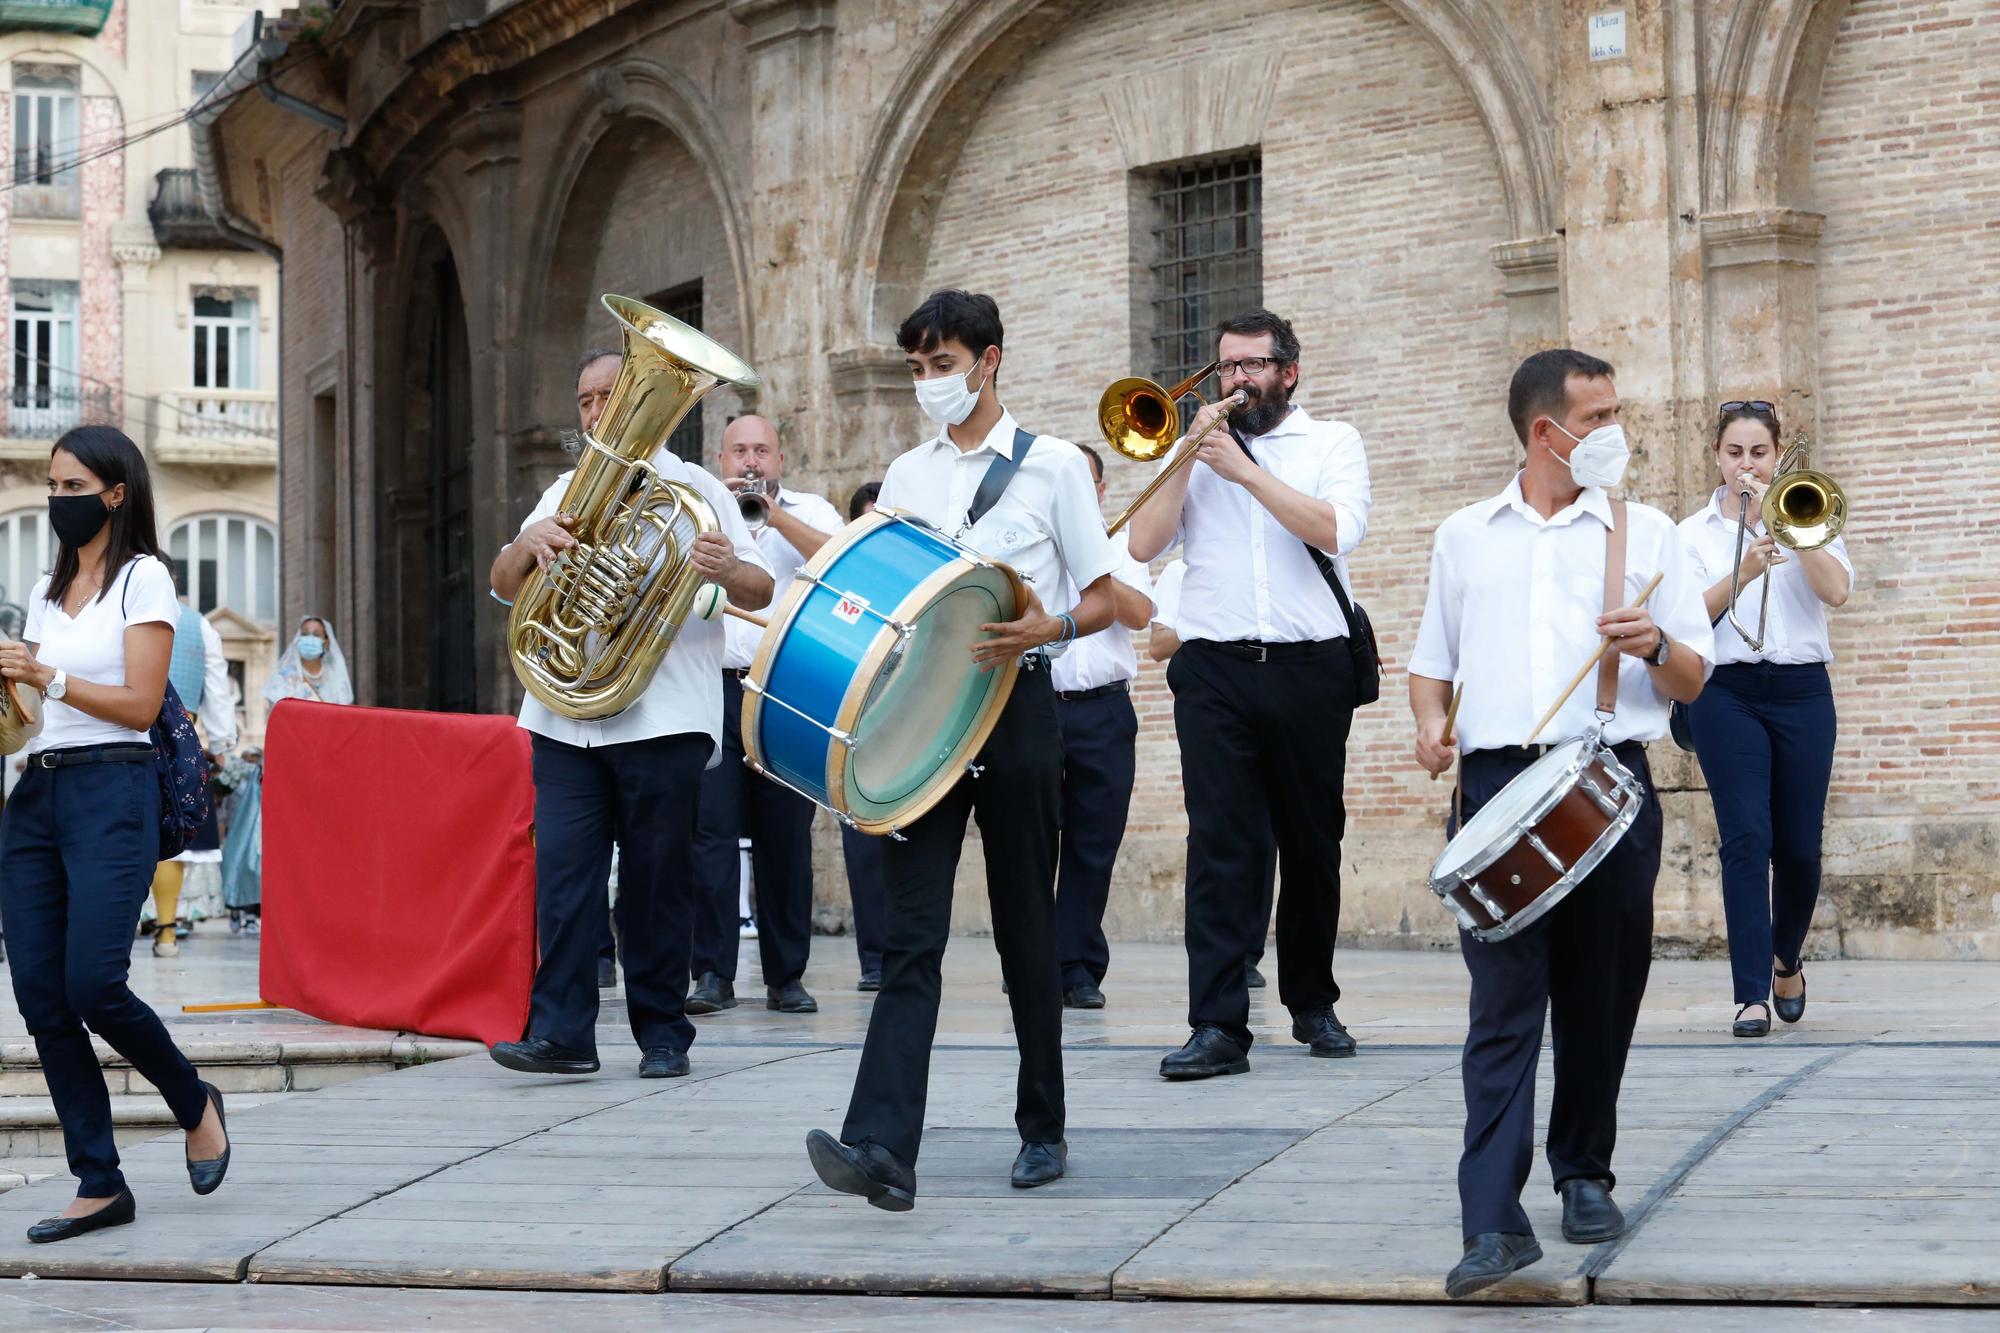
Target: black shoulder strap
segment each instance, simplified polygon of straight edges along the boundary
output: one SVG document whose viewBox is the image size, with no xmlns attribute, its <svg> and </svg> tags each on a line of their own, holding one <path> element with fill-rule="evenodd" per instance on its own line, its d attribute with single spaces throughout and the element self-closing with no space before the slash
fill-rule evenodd
<svg viewBox="0 0 2000 1333">
<path fill-rule="evenodd" d="M 1351 630 L 1354 623 L 1354 615 L 1351 602 L 1331 558 L 1324 552 L 1311 544 L 1302 541 L 1309 555 L 1338 602 L 1345 621 Z M 1230 422 L 1227 427 L 1230 435 L 1246 455 L 1255 463 L 1255 456 L 1238 431 L 1234 423 Z"/>
<path fill-rule="evenodd" d="M 996 453 L 984 474 L 966 513 L 966 529 L 978 523 L 1000 498 L 1032 446 L 1035 436 L 1024 429 L 1016 427 L 1012 456 Z"/>
</svg>

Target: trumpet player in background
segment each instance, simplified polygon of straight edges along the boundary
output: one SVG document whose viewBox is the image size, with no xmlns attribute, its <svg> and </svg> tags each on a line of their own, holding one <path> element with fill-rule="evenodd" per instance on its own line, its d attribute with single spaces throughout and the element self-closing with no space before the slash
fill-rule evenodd
<svg viewBox="0 0 2000 1333">
<path fill-rule="evenodd" d="M 814 806 L 804 797 L 746 768 L 740 730 L 744 678 L 756 652 L 762 632 L 751 623 L 730 616 L 724 622 L 722 760 L 703 774 L 695 839 L 696 895 L 690 969 L 694 987 L 687 1000 L 688 1013 L 710 1014 L 734 1007 L 739 938 L 740 837 L 751 841 L 758 943 L 767 1008 L 786 1013 L 816 1013 L 817 1003 L 801 984 L 809 953 L 812 899 L 810 829 Z M 783 487 L 784 456 L 774 424 L 760 415 L 735 416 L 725 427 L 718 464 L 720 475 L 775 582 L 774 599 L 790 586 L 794 572 L 844 525 L 837 510 L 823 497 Z"/>
<path fill-rule="evenodd" d="M 1738 400 L 1721 403 L 1710 448 L 1720 481 L 1708 503 L 1678 525 L 1703 587 L 1707 613 L 1715 623 L 1715 668 L 1708 687 L 1689 709 L 1693 738 L 1715 809 L 1736 1014 L 1732 1035 L 1749 1039 L 1769 1035 L 1773 1007 L 1781 1020 L 1797 1023 L 1806 1009 L 1801 956 L 1820 888 L 1822 830 L 1836 735 L 1836 712 L 1826 664 L 1831 660 L 1828 611 L 1847 602 L 1854 572 L 1836 522 L 1831 539 L 1809 550 L 1798 546 L 1824 537 L 1825 520 L 1801 537 L 1798 526 L 1780 518 L 1777 531 L 1766 530 L 1761 509 L 1781 466 L 1780 426 L 1774 403 Z M 1796 473 L 1788 473 L 1805 497 L 1777 507 L 1780 515 L 1815 518 L 1828 493 Z"/>
</svg>

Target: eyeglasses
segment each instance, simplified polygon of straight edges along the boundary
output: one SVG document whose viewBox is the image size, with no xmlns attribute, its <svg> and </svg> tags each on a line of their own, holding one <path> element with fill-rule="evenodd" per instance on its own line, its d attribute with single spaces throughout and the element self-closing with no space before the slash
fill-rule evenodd
<svg viewBox="0 0 2000 1333">
<path fill-rule="evenodd" d="M 1733 400 L 1720 403 L 1719 411 L 1725 413 L 1745 411 L 1775 417 L 1775 404 L 1762 400 Z"/>
<path fill-rule="evenodd" d="M 1283 359 L 1272 357 L 1251 357 L 1238 360 L 1226 360 L 1218 362 L 1217 371 L 1219 377 L 1226 378 L 1239 372 L 1252 376 L 1259 375 L 1272 366 L 1284 364 Z"/>
</svg>

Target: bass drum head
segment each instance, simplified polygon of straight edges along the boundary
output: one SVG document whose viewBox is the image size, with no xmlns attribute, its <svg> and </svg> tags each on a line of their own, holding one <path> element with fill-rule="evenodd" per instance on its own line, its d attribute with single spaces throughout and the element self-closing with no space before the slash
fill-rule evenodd
<svg viewBox="0 0 2000 1333">
<path fill-rule="evenodd" d="M 1014 619 L 1017 600 L 1014 580 L 1004 567 L 967 567 L 961 563 L 946 569 L 911 595 L 897 616 L 912 627 L 907 641 L 887 632 L 860 674 L 856 689 L 866 687 L 852 731 L 857 738 L 838 781 L 846 812 L 870 832 L 912 821 L 951 788 L 987 737 L 1012 687 L 1017 667 L 1011 661 L 991 671 L 981 671 L 970 657 L 970 648 L 982 637 L 980 625 Z"/>
<path fill-rule="evenodd" d="M 1435 861 L 1430 875 L 1434 885 L 1446 883 L 1483 868 L 1533 822 L 1530 817 L 1557 787 L 1560 778 L 1576 761 L 1589 740 L 1580 736 L 1555 746 L 1515 777 L 1468 820 Z"/>
</svg>

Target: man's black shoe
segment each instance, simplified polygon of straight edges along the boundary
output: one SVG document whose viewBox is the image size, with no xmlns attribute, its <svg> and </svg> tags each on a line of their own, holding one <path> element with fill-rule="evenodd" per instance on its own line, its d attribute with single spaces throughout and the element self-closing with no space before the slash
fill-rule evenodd
<svg viewBox="0 0 2000 1333">
<path fill-rule="evenodd" d="M 1563 1182 L 1559 1189 L 1563 1203 L 1562 1233 L 1565 1240 L 1574 1244 L 1593 1244 L 1614 1239 L 1624 1233 L 1625 1220 L 1604 1181 L 1588 1178 L 1574 1178 Z"/>
<path fill-rule="evenodd" d="M 690 1070 L 689 1058 L 685 1052 L 672 1047 L 662 1046 L 643 1050 L 638 1072 L 641 1078 L 665 1078 L 686 1076 Z"/>
<path fill-rule="evenodd" d="M 699 985 L 688 995 L 684 1010 L 690 1014 L 701 1015 L 710 1014 L 736 1007 L 737 1003 L 732 982 L 711 971 L 703 974 Z"/>
<path fill-rule="evenodd" d="M 491 1047 L 490 1053 L 495 1062 L 507 1068 L 521 1072 L 552 1074 L 588 1074 L 597 1072 L 601 1066 L 595 1055 L 568 1050 L 540 1037 L 529 1037 L 519 1041 L 502 1042 Z"/>
<path fill-rule="evenodd" d="M 617 981 L 617 971 L 615 961 L 610 958 L 600 957 L 597 964 L 597 984 L 599 989 L 610 989 L 615 988 Z"/>
<path fill-rule="evenodd" d="M 869 1141 L 850 1146 L 821 1130 L 812 1130 L 806 1138 L 806 1149 L 817 1176 L 831 1189 L 864 1197 L 871 1205 L 889 1211 L 907 1211 L 913 1208 L 916 1185 L 915 1172 L 887 1150 Z"/>
<path fill-rule="evenodd" d="M 1513 1234 L 1492 1232 L 1475 1236 L 1465 1241 L 1463 1258 L 1449 1273 L 1445 1281 L 1446 1294 L 1453 1298 L 1465 1297 L 1497 1283 L 1513 1273 L 1541 1259 L 1544 1254 L 1533 1234 Z"/>
<path fill-rule="evenodd" d="M 1267 985 L 1266 979 L 1257 966 L 1253 964 L 1246 964 L 1246 981 L 1249 989 L 1264 989 Z"/>
<path fill-rule="evenodd" d="M 1065 1007 L 1075 1009 L 1102 1009 L 1105 1005 L 1105 997 L 1100 988 L 1093 982 L 1087 980 L 1064 988 L 1063 1001 Z"/>
<path fill-rule="evenodd" d="M 781 987 L 767 988 L 767 1009 L 792 1014 L 806 1014 L 819 1012 L 817 1002 L 805 989 L 799 981 L 794 980 Z"/>
<path fill-rule="evenodd" d="M 1195 1029 L 1183 1047 L 1163 1058 L 1160 1068 L 1161 1077 L 1172 1080 L 1187 1080 L 1248 1072 L 1247 1051 L 1214 1025 L 1202 1025 Z"/>
<path fill-rule="evenodd" d="M 879 992 L 882 985 L 882 977 L 879 969 L 861 971 L 857 987 L 858 992 Z"/>
<path fill-rule="evenodd" d="M 1014 1162 L 1011 1172 L 1011 1185 L 1018 1189 L 1034 1188 L 1054 1181 L 1063 1177 L 1066 1167 L 1067 1141 L 1054 1144 L 1024 1143 Z"/>
<path fill-rule="evenodd" d="M 1354 1039 L 1338 1021 L 1332 1006 L 1294 1014 L 1292 1032 L 1294 1039 L 1308 1045 L 1313 1056 L 1328 1058 L 1343 1058 L 1355 1056 L 1357 1048 Z"/>
</svg>

